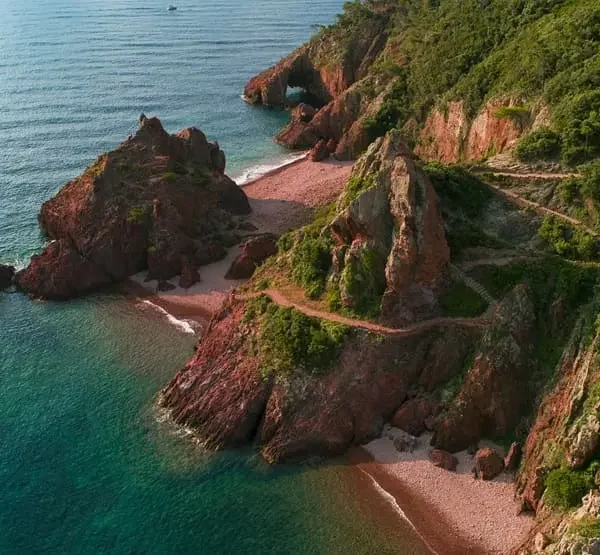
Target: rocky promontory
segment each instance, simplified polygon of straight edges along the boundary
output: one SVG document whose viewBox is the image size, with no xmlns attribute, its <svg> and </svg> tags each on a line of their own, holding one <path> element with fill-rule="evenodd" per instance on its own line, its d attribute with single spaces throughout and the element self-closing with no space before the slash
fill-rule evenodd
<svg viewBox="0 0 600 555">
<path fill-rule="evenodd" d="M 185 271 L 188 275 L 198 266 L 217 260 L 225 255 L 225 246 L 235 241 L 233 216 L 250 213 L 250 206 L 245 194 L 225 173 L 225 155 L 216 143 L 209 143 L 201 130 L 191 127 L 173 136 L 167 133 L 158 119 L 141 116 L 139 130 L 114 150 L 102 155 L 80 176 L 63 186 L 57 195 L 43 204 L 39 218 L 40 226 L 50 241 L 42 253 L 33 257 L 28 267 L 17 274 L 15 281 L 20 289 L 36 297 L 63 299 L 74 297 L 123 280 L 134 273 L 147 269 L 149 279 L 167 280 Z"/>
</svg>

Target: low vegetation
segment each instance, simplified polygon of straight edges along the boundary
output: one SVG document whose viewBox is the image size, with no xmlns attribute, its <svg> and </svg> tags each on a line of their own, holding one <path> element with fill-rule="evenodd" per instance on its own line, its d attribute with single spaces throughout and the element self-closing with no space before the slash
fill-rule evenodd
<svg viewBox="0 0 600 555">
<path fill-rule="evenodd" d="M 253 320 L 258 322 L 256 345 L 261 367 L 261 372 L 265 377 L 271 375 L 285 375 L 297 371 L 313 374 L 317 374 L 327 370 L 339 355 L 344 341 L 350 332 L 350 327 L 324 320 L 309 317 L 294 309 L 281 307 L 273 303 L 265 296 L 249 301 L 244 318 L 248 322 Z"/>
<path fill-rule="evenodd" d="M 552 508 L 557 508 L 568 509 L 580 505 L 583 496 L 591 489 L 595 486 L 595 474 L 600 467 L 600 463 L 592 463 L 586 470 L 580 471 L 571 470 L 567 468 L 560 468 L 552 470 L 548 475 L 545 482 L 546 489 L 544 495 L 545 502 Z"/>
<path fill-rule="evenodd" d="M 538 233 L 541 238 L 545 240 L 555 253 L 568 258 L 587 261 L 598 259 L 598 247 L 597 240 L 585 230 L 579 227 L 572 226 L 563 220 L 551 215 L 547 215 L 539 229 Z"/>
</svg>

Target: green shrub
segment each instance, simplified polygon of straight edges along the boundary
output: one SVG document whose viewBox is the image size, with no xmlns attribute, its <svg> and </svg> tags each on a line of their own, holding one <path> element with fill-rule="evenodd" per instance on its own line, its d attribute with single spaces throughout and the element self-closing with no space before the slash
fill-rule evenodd
<svg viewBox="0 0 600 555">
<path fill-rule="evenodd" d="M 129 223 L 138 224 L 144 224 L 147 220 L 149 215 L 147 207 L 135 207 L 128 210 L 127 220 Z"/>
<path fill-rule="evenodd" d="M 169 182 L 173 182 L 177 180 L 177 173 L 172 171 L 168 171 L 170 172 L 164 172 L 161 177 L 164 181 Z"/>
<path fill-rule="evenodd" d="M 566 222 L 554 216 L 547 215 L 544 220 L 538 231 L 539 236 L 546 241 L 551 248 L 559 255 L 580 260 L 591 260 L 597 258 L 598 252 L 598 248 L 596 240 L 586 231 L 580 228 L 574 228 Z"/>
<path fill-rule="evenodd" d="M 260 316 L 259 330 L 257 339 L 262 375 L 279 374 L 289 374 L 296 370 L 316 375 L 327 368 L 336 360 L 346 337 L 350 331 L 349 327 L 323 320 L 309 317 L 295 309 L 281 307 L 271 302 L 263 301 L 248 308 L 245 315 L 250 320 Z"/>
<path fill-rule="evenodd" d="M 519 140 L 515 148 L 515 153 L 518 158 L 523 161 L 551 160 L 556 158 L 560 155 L 561 149 L 561 140 L 560 136 L 549 128 L 541 128 L 526 135 Z"/>
<path fill-rule="evenodd" d="M 455 281 L 443 293 L 440 298 L 440 302 L 444 315 L 450 317 L 475 317 L 480 315 L 488 308 L 488 303 L 475 291 L 463 282 Z"/>
<path fill-rule="evenodd" d="M 519 127 L 525 126 L 528 122 L 531 116 L 531 112 L 528 107 L 520 106 L 501 106 L 494 112 L 494 116 L 499 119 L 510 119 L 516 122 Z"/>
<path fill-rule="evenodd" d="M 563 160 L 568 164 L 575 164 L 587 161 L 600 153 L 600 90 L 593 90 L 570 95 L 558 111 L 556 119 L 560 127 L 563 140 Z"/>
<path fill-rule="evenodd" d="M 296 243 L 291 252 L 292 279 L 304 288 L 306 293 L 309 298 L 319 298 L 325 290 L 327 277 L 332 264 L 332 245 L 331 240 L 327 235 L 315 237 L 309 235 L 305 235 L 300 237 Z"/>
<path fill-rule="evenodd" d="M 562 508 L 566 509 L 578 506 L 581 502 L 582 497 L 591 489 L 592 485 L 589 474 L 583 471 L 575 471 L 564 468 L 560 468 L 551 471 L 548 475 L 545 482 L 546 488 L 544 496 L 545 501 L 551 508 Z"/>
<path fill-rule="evenodd" d="M 371 141 L 379 137 L 383 136 L 389 131 L 395 128 L 400 128 L 408 119 L 411 113 L 410 108 L 409 96 L 406 69 L 400 66 L 396 66 L 396 79 L 390 90 L 385 96 L 381 106 L 375 116 L 365 120 L 365 129 Z"/>
</svg>

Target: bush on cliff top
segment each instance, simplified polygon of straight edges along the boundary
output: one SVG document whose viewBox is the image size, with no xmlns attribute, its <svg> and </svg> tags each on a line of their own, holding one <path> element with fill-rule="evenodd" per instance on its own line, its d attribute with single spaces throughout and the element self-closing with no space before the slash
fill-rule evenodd
<svg viewBox="0 0 600 555">
<path fill-rule="evenodd" d="M 317 374 L 328 368 L 339 355 L 342 345 L 350 330 L 347 326 L 307 316 L 296 309 L 281 307 L 273 303 L 266 297 L 250 300 L 244 319 L 248 321 L 258 319 L 257 345 L 262 374 L 266 376 L 291 373 L 298 370 L 311 374 Z"/>
<path fill-rule="evenodd" d="M 560 255 L 569 258 L 586 261 L 598 259 L 598 246 L 595 238 L 582 228 L 569 225 L 568 223 L 554 216 L 547 215 L 539 229 L 538 233 L 540 237 L 546 241 L 553 251 Z"/>
</svg>

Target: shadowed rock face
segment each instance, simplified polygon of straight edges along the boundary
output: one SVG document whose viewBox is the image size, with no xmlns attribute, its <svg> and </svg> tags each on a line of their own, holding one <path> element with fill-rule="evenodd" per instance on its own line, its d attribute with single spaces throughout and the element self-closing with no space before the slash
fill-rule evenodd
<svg viewBox="0 0 600 555">
<path fill-rule="evenodd" d="M 14 277 L 15 271 L 15 267 L 8 265 L 0 264 L 0 291 L 11 286 Z"/>
<path fill-rule="evenodd" d="M 374 143 L 355 165 L 352 178 L 371 185 L 357 196 L 338 216 L 331 226 L 337 245 L 336 253 L 346 253 L 337 257 L 335 267 L 338 274 L 343 302 L 350 307 L 354 305 L 353 294 L 347 288 L 345 275 L 353 261 L 370 252 L 373 258 L 382 261 L 373 271 L 381 275 L 377 278 L 385 284 L 381 308 L 384 320 L 398 326 L 433 316 L 438 312 L 437 296 L 443 284 L 450 256 L 435 192 L 427 176 L 416 169 L 409 150 L 397 134 L 389 134 Z"/>
<path fill-rule="evenodd" d="M 251 210 L 244 192 L 224 174 L 225 158 L 218 145 L 209 143 L 202 132 L 194 128 L 188 128 L 176 135 L 168 135 L 158 119 L 142 117 L 139 131 L 115 150 L 103 155 L 79 177 L 65 185 L 56 196 L 43 204 L 39 219 L 42 230 L 52 241 L 41 254 L 32 258 L 30 265 L 15 277 L 18 288 L 38 297 L 64 299 L 87 293 L 107 284 L 114 283 L 147 268 L 152 279 L 166 280 L 182 272 L 182 266 L 195 266 L 218 259 L 226 252 L 218 239 L 233 214 L 245 214 Z"/>
</svg>

